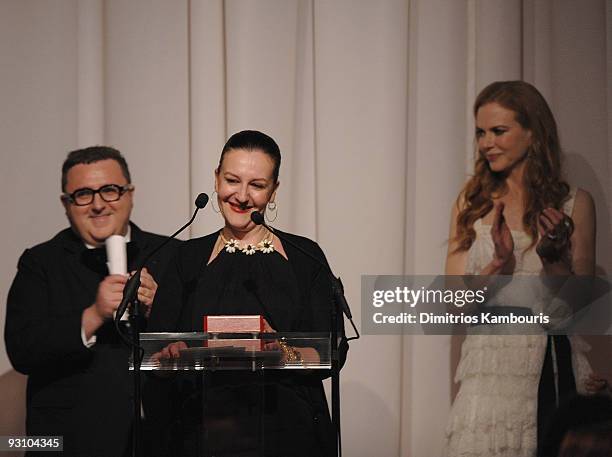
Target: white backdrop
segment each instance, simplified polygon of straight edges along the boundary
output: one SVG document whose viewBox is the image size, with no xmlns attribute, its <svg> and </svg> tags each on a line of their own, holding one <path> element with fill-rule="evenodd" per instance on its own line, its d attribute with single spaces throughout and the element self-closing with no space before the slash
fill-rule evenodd
<svg viewBox="0 0 612 457">
<path fill-rule="evenodd" d="M 612 88 L 612 1 L 597 0 L 0 0 L 0 100 L 2 251 L 0 266 L 0 320 L 18 257 L 24 248 L 45 240 L 67 224 L 59 201 L 60 165 L 68 150 L 93 144 L 109 144 L 122 150 L 129 162 L 136 187 L 134 221 L 150 231 L 170 233 L 188 219 L 196 194 L 212 191 L 213 173 L 223 143 L 230 134 L 246 128 L 263 130 L 277 140 L 283 153 L 277 227 L 317 239 L 336 273 L 341 275 L 358 324 L 361 274 L 435 274 L 443 271 L 450 207 L 470 168 L 473 155 L 471 105 L 479 90 L 494 79 L 524 79 L 536 84 L 548 99 L 557 117 L 567 158 L 569 180 L 593 193 L 598 211 L 598 259 L 602 269 L 612 271 L 611 215 L 612 185 Z M 446 337 L 364 337 L 352 345 L 349 360 L 342 374 L 344 449 L 347 456 L 437 456 L 451 399 L 451 340 Z M 2 348 L 0 358 L 0 414 L 0 435 L 19 432 L 23 418 L 23 378 L 13 372 Z M 188 236 L 200 236 L 218 228 L 222 220 L 208 207 L 199 217 Z"/>
</svg>

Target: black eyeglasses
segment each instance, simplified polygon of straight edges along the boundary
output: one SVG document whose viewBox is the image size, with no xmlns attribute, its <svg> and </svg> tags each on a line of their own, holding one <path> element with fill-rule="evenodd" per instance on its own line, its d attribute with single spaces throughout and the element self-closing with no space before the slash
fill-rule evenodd
<svg viewBox="0 0 612 457">
<path fill-rule="evenodd" d="M 83 188 L 75 190 L 74 192 L 69 194 L 67 193 L 62 194 L 62 198 L 68 202 L 77 206 L 85 206 L 90 204 L 93 202 L 95 194 L 99 194 L 102 199 L 106 202 L 113 202 L 119 200 L 124 193 L 133 190 L 134 186 L 130 184 L 122 186 L 114 184 L 107 184 L 96 190 L 89 188 Z"/>
</svg>

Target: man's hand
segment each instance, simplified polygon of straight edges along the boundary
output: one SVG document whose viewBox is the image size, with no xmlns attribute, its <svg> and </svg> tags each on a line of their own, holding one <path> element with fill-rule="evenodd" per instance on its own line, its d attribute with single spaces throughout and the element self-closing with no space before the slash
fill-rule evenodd
<svg viewBox="0 0 612 457">
<path fill-rule="evenodd" d="M 95 302 L 83 311 L 81 324 L 86 338 L 89 339 L 104 323 L 104 321 L 112 317 L 114 312 L 118 307 L 122 299 L 123 293 L 123 289 L 127 281 L 127 277 L 123 275 L 109 275 L 99 284 Z"/>
<path fill-rule="evenodd" d="M 123 296 L 123 290 L 128 278 L 123 275 L 109 275 L 99 284 L 94 308 L 99 317 L 104 320 L 112 318 L 114 311 L 118 308 Z"/>
<path fill-rule="evenodd" d="M 143 268 L 141 275 L 141 284 L 138 290 L 138 298 L 139 302 L 143 304 L 145 308 L 145 317 L 148 318 L 151 312 L 152 306 L 158 286 L 158 285 L 146 268 Z"/>
</svg>

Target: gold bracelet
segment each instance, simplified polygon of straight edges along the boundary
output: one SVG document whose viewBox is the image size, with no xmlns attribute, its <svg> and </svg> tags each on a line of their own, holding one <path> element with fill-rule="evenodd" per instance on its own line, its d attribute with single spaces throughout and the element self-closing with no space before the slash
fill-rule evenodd
<svg viewBox="0 0 612 457">
<path fill-rule="evenodd" d="M 302 364 L 303 360 L 300 352 L 295 349 L 287 344 L 285 338 L 281 338 L 278 343 L 286 358 L 286 363 L 297 363 Z"/>
</svg>

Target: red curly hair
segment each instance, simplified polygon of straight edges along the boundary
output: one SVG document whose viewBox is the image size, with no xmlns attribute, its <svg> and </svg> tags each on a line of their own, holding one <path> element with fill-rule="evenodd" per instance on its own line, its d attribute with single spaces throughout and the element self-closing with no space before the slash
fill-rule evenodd
<svg viewBox="0 0 612 457">
<path fill-rule="evenodd" d="M 496 103 L 514 112 L 516 121 L 524 128 L 531 132 L 532 143 L 528 151 L 524 179 L 524 186 L 526 199 L 522 223 L 524 229 L 532 239 L 529 249 L 535 245 L 538 239 L 537 220 L 541 211 L 547 207 L 559 209 L 568 198 L 570 186 L 561 178 L 561 152 L 555 119 L 545 99 L 535 87 L 523 81 L 503 81 L 493 83 L 484 88 L 475 100 L 473 111 L 475 117 L 480 107 L 490 103 Z M 456 202 L 458 208 L 456 241 L 458 246 L 456 251 L 467 251 L 477 237 L 473 227 L 475 222 L 490 212 L 493 207 L 493 195 L 503 195 L 508 191 L 504 173 L 493 172 L 484 156 L 480 153 L 475 165 L 474 174 L 465 185 Z"/>
</svg>

